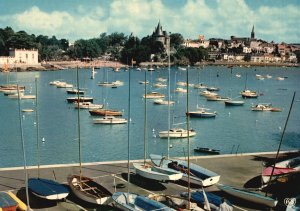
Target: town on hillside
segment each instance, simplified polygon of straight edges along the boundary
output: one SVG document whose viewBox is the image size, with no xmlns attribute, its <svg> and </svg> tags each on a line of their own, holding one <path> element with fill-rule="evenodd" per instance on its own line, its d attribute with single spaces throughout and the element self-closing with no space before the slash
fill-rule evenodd
<svg viewBox="0 0 300 211">
<path fill-rule="evenodd" d="M 0 49 L 0 68 L 3 72 L 8 71 L 36 70 L 51 69 L 73 68 L 77 66 L 87 67 L 94 66 L 121 66 L 137 65 L 144 66 L 156 64 L 167 65 L 168 51 L 169 49 L 172 65 L 226 64 L 229 65 L 259 65 L 298 66 L 300 58 L 300 44 L 293 44 L 269 42 L 256 38 L 254 25 L 248 37 L 243 37 L 231 36 L 230 39 L 212 38 L 206 40 L 204 34 L 195 39 L 184 39 L 182 35 L 178 33 L 167 33 L 163 28 L 159 21 L 152 34 L 140 39 L 132 35 L 126 36 L 122 33 L 114 33 L 110 35 L 102 34 L 97 38 L 86 40 L 78 40 L 72 43 L 65 39 L 58 40 L 55 36 L 51 37 L 30 35 L 23 31 L 19 32 L 15 32 L 9 27 L 0 30 L 0 36 L 5 46 Z M 4 39 L 4 35 L 11 34 Z"/>
</svg>

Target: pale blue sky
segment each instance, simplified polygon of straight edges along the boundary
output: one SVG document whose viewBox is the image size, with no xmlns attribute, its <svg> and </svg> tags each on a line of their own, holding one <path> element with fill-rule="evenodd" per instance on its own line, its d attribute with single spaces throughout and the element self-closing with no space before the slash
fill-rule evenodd
<svg viewBox="0 0 300 211">
<path fill-rule="evenodd" d="M 81 38 L 86 39 L 96 37 L 105 32 L 109 34 L 116 32 L 122 32 L 128 35 L 132 33 L 140 38 L 151 34 L 160 19 L 164 31 L 175 33 L 180 33 L 186 38 L 195 39 L 201 34 L 205 35 L 205 38 L 220 38 L 229 39 L 231 35 L 243 37 L 249 37 L 253 24 L 255 27 L 256 37 L 268 41 L 295 43 L 299 43 L 300 32 L 299 28 L 300 12 L 300 0 L 0 0 L 0 29 L 10 25 L 15 31 L 23 30 L 31 34 L 37 35 L 41 34 L 50 36 L 55 35 L 58 39 L 65 38 L 71 41 Z"/>
</svg>

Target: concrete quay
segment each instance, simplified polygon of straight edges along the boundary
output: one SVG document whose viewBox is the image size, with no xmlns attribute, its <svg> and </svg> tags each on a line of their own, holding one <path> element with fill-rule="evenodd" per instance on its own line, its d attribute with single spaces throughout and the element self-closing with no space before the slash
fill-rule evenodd
<svg viewBox="0 0 300 211">
<path fill-rule="evenodd" d="M 172 182 L 164 183 L 148 180 L 134 174 L 134 170 L 131 165 L 130 172 L 130 184 L 127 183 L 127 176 L 128 170 L 127 165 L 127 161 L 120 161 L 116 162 L 86 163 L 82 165 L 82 171 L 83 175 L 91 177 L 112 192 L 118 191 L 131 192 L 144 195 L 148 195 L 152 193 L 161 193 L 173 195 L 178 195 L 182 192 L 187 192 L 187 182 L 183 180 Z M 246 187 L 256 190 L 261 186 L 260 176 L 264 163 L 271 162 L 275 157 L 276 152 L 267 152 L 265 153 L 255 153 L 239 154 L 190 157 L 191 162 L 209 169 L 221 175 L 220 183 L 237 187 Z M 0 168 L 0 191 L 13 191 L 21 200 L 26 202 L 25 191 L 25 177 L 24 168 L 19 167 L 17 168 Z M 40 178 L 56 179 L 60 183 L 67 185 L 67 176 L 73 174 L 79 174 L 79 169 L 78 164 L 72 164 L 68 165 L 54 165 L 42 166 L 40 169 Z M 268 190 L 278 198 L 292 197 L 296 193 L 298 196 L 300 192 L 300 175 L 298 174 L 296 179 L 292 180 L 290 185 L 287 183 L 278 185 Z M 224 196 L 234 204 L 234 210 L 267 210 L 267 208 L 252 204 L 232 197 L 218 190 L 216 186 L 206 187 L 204 191 L 216 193 L 217 195 Z M 34 210 L 65 210 L 59 203 L 42 200 L 30 193 L 30 207 Z M 89 210 L 119 210 L 111 206 L 98 206 L 84 202 L 77 198 L 71 193 L 67 198 L 67 202 L 75 203 Z M 283 152 L 280 155 L 280 159 L 299 156 L 299 151 Z M 27 168 L 28 178 L 37 177 L 37 168 L 33 166 Z M 194 191 L 202 187 L 192 180 L 191 189 Z M 277 206 L 274 210 L 285 210 L 284 204 L 280 203 L 281 205 Z M 130 163 L 143 161 L 138 161 L 130 161 Z"/>
</svg>

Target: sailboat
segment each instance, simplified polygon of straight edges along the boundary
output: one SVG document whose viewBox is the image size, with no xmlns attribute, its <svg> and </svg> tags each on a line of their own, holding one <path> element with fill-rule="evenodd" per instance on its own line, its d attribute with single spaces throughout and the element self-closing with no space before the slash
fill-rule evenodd
<svg viewBox="0 0 300 211">
<path fill-rule="evenodd" d="M 244 90 L 240 93 L 243 98 L 257 98 L 258 96 L 257 92 L 255 91 L 251 91 L 253 90 L 246 89 L 247 81 L 247 74 L 246 72 L 245 86 Z"/>
<path fill-rule="evenodd" d="M 153 164 L 161 168 L 175 170 L 175 171 L 183 173 L 183 177 L 187 178 L 188 182 L 189 185 L 190 183 L 190 179 L 193 179 L 200 182 L 202 186 L 209 186 L 215 184 L 219 181 L 220 177 L 221 176 L 209 170 L 195 164 L 191 163 L 189 159 L 190 149 L 189 137 L 191 132 L 189 128 L 189 115 L 186 116 L 187 120 L 187 128 L 188 134 L 187 132 L 188 144 L 188 159 L 189 160 L 185 161 L 178 159 L 170 159 L 168 154 L 168 157 L 167 157 L 160 155 L 150 154 L 150 158 Z M 186 113 L 190 112 L 189 111 L 188 106 L 188 96 L 190 95 L 187 95 L 187 109 Z M 187 72 L 187 84 L 188 82 L 188 70 Z M 169 152 L 169 144 L 168 146 L 168 152 Z M 169 118 L 170 120 L 170 116 L 169 114 Z M 190 197 L 188 197 L 189 201 Z"/>
<path fill-rule="evenodd" d="M 69 190 L 64 186 L 53 180 L 42 178 L 40 178 L 40 172 L 39 174 L 40 165 L 39 160 L 40 162 L 39 143 L 39 125 L 38 104 L 38 97 L 37 82 L 37 78 L 35 78 L 36 96 L 36 109 L 35 107 L 36 114 L 36 118 L 37 140 L 38 170 L 37 168 L 38 173 L 38 177 L 36 178 L 32 178 L 28 179 L 28 186 L 31 192 L 38 197 L 50 200 L 58 200 L 63 199 L 67 197 L 69 193 Z"/>
<path fill-rule="evenodd" d="M 244 105 L 245 102 L 242 100 L 235 100 L 231 98 L 229 99 L 224 101 L 225 105 L 228 106 L 240 106 Z M 231 69 L 231 75 L 230 80 L 232 80 L 232 66 Z M 231 91 L 232 92 L 230 88 L 230 92 L 232 95 Z M 247 77 L 247 74 L 246 75 Z"/>
<path fill-rule="evenodd" d="M 129 192 L 129 185 L 128 186 L 127 192 L 116 192 L 112 195 L 112 199 L 116 207 L 118 207 L 124 210 L 128 210 L 132 211 L 139 210 L 174 210 L 169 208 L 165 205 L 161 203 L 155 201 L 147 197 L 142 196 L 132 193 Z M 129 184 L 130 180 L 130 124 L 128 124 L 128 161 L 127 165 L 128 169 L 127 174 L 127 183 Z M 130 97 L 131 87 L 130 89 L 131 81 L 130 77 L 131 75 L 131 70 L 129 70 L 129 89 L 128 94 L 129 92 L 128 105 L 128 119 L 130 119 L 130 115 L 131 111 L 130 106 Z"/>
<path fill-rule="evenodd" d="M 110 203 L 111 198 L 112 194 L 104 187 L 96 182 L 91 178 L 82 175 L 82 169 L 81 171 L 82 166 L 81 161 L 81 147 L 80 126 L 80 109 L 77 110 L 78 118 L 78 131 L 79 153 L 79 163 L 80 171 L 79 175 L 73 174 L 75 175 L 70 175 L 67 180 L 70 188 L 75 195 L 79 198 L 85 201 L 96 204 L 106 204 Z M 77 87 L 79 87 L 79 80 L 78 67 L 77 70 Z M 78 97 L 79 99 L 79 95 L 78 93 Z"/>
<path fill-rule="evenodd" d="M 135 168 L 136 174 L 137 174 L 145 178 L 151 179 L 159 181 L 166 181 L 170 180 L 174 181 L 178 180 L 182 178 L 182 173 L 173 170 L 161 168 L 159 166 L 155 166 L 151 164 L 147 164 L 146 161 L 146 156 L 147 128 L 147 102 L 145 98 L 144 100 L 144 119 L 145 117 L 144 124 L 144 162 L 142 163 L 133 163 L 133 167 Z M 145 82 L 146 80 L 146 70 L 145 72 Z M 146 84 L 145 86 L 145 95 L 146 93 Z"/>
<path fill-rule="evenodd" d="M 96 72 L 94 67 L 93 65 L 92 70 L 91 79 L 94 79 L 95 77 Z"/>
</svg>

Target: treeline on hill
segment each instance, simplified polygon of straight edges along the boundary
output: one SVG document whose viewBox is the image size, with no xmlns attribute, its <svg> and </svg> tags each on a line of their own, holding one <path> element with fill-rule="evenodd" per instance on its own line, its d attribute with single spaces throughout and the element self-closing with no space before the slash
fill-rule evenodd
<svg viewBox="0 0 300 211">
<path fill-rule="evenodd" d="M 132 35 L 126 36 L 122 33 L 118 33 L 116 32 L 109 35 L 105 33 L 100 34 L 99 37 L 88 39 L 80 39 L 75 41 L 74 45 L 69 45 L 69 41 L 66 39 L 58 39 L 54 36 L 50 37 L 43 35 L 39 35 L 29 34 L 24 31 L 15 32 L 10 26 L 3 29 L 0 27 L 0 56 L 7 56 L 10 48 L 27 49 L 38 49 L 39 53 L 39 61 L 68 60 L 80 59 L 81 60 L 92 60 L 96 58 L 103 57 L 110 60 L 120 61 L 125 64 L 131 65 L 131 61 L 135 61 L 137 65 L 141 62 L 152 61 L 167 61 L 167 53 L 165 48 L 161 42 L 156 42 L 150 35 L 141 39 Z M 181 34 L 175 33 L 170 35 L 171 43 L 171 61 L 180 64 L 190 64 L 192 65 L 204 58 L 208 58 L 206 49 L 202 48 L 186 48 L 181 45 L 183 43 L 184 39 Z"/>
</svg>

